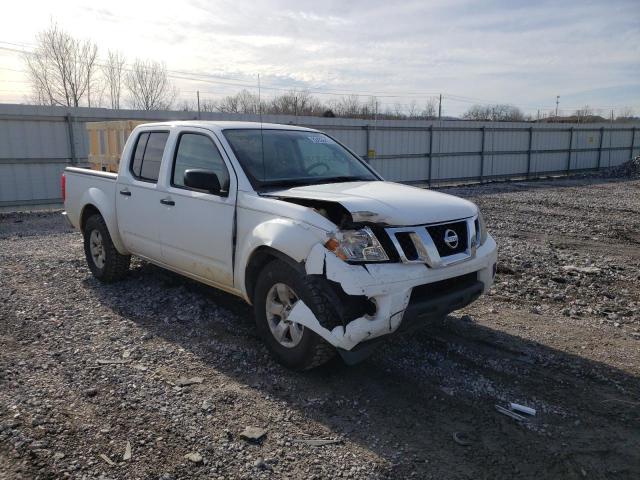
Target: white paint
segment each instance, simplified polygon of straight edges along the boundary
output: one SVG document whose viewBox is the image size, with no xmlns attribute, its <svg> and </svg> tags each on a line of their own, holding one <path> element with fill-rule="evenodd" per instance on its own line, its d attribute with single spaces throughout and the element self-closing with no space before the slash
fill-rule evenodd
<svg viewBox="0 0 640 480">
<path fill-rule="evenodd" d="M 471 217 L 477 214 L 477 207 L 471 202 L 451 195 L 396 183 L 380 181 L 359 181 L 305 186 L 289 188 L 270 193 L 270 195 L 285 198 L 300 198 L 338 202 L 361 221 L 373 221 L 398 226 L 417 225 L 442 222 Z"/>
<path fill-rule="evenodd" d="M 493 280 L 492 267 L 496 260 L 496 245 L 491 236 L 469 260 L 442 268 L 428 268 L 423 264 L 388 263 L 360 265 L 347 264 L 323 246 L 337 226 L 313 209 L 272 197 L 319 199 L 338 202 L 361 218 L 398 225 L 413 225 L 465 218 L 476 214 L 478 208 L 468 201 L 442 194 L 382 181 L 340 183 L 293 188 L 273 193 L 270 198 L 254 191 L 221 133 L 224 128 L 255 128 L 257 124 L 242 122 L 187 122 L 146 124 L 137 128 L 126 143 L 118 175 L 96 172 L 89 175 L 81 169 L 68 169 L 66 208 L 69 220 L 77 227 L 83 207 L 94 204 L 103 215 L 115 244 L 121 253 L 133 253 L 164 267 L 243 297 L 250 302 L 246 290 L 245 272 L 252 255 L 261 247 L 269 247 L 304 265 L 307 274 L 322 275 L 340 285 L 346 294 L 365 296 L 377 305 L 374 316 L 365 315 L 330 331 L 319 323 L 312 311 L 300 300 L 291 312 L 289 318 L 313 330 L 334 346 L 349 350 L 360 342 L 394 332 L 400 325 L 413 288 L 420 285 L 475 272 L 487 291 Z M 185 195 L 169 185 L 176 141 L 181 132 L 194 132 L 208 135 L 218 147 L 233 178 L 228 197 L 197 193 Z M 170 132 L 165 149 L 157 183 L 139 182 L 130 175 L 128 165 L 137 134 L 146 130 L 166 130 Z M 237 240 L 235 265 L 231 266 L 234 205 L 237 224 Z M 168 197 L 184 204 L 188 208 L 179 209 L 161 204 L 160 200 Z M 310 129 L 264 124 L 265 128 L 284 128 L 315 132 Z M 212 217 L 203 210 L 208 204 L 219 207 Z M 120 195 L 119 190 L 130 190 L 131 196 Z"/>
<path fill-rule="evenodd" d="M 485 244 L 478 248 L 476 256 L 468 261 L 442 269 L 429 269 L 423 265 L 416 264 L 412 265 L 387 263 L 383 264 L 369 264 L 365 267 L 360 265 L 351 265 L 344 262 L 320 244 L 313 247 L 307 259 L 305 266 L 307 274 L 321 274 L 325 269 L 327 278 L 338 283 L 348 295 L 364 295 L 376 303 L 377 309 L 375 316 L 362 316 L 350 322 L 344 327 L 335 327 L 330 331 L 321 325 L 311 310 L 301 301 L 296 304 L 289 315 L 289 320 L 301 323 L 315 332 L 334 346 L 349 350 L 360 342 L 391 333 L 397 330 L 401 323 L 404 311 L 407 307 L 413 287 L 477 271 L 479 280 L 483 282 L 487 292 L 493 281 L 491 269 L 496 260 L 496 248 L 494 240 L 489 236 Z"/>
</svg>

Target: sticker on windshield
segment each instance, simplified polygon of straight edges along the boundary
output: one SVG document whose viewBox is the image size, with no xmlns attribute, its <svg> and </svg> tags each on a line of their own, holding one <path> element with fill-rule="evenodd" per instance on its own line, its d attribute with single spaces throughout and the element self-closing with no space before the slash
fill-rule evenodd
<svg viewBox="0 0 640 480">
<path fill-rule="evenodd" d="M 306 137 L 313 143 L 320 144 L 327 144 L 331 143 L 330 139 L 328 137 L 322 136 L 310 136 Z"/>
</svg>

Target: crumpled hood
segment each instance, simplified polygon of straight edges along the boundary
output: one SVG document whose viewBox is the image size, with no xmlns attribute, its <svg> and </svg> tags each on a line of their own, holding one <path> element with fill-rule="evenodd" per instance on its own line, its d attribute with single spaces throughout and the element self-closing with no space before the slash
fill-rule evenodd
<svg viewBox="0 0 640 480">
<path fill-rule="evenodd" d="M 262 195 L 273 197 L 306 199 L 338 202 L 350 212 L 355 222 L 367 221 L 396 226 L 416 225 L 449 221 L 469 217 L 476 214 L 478 208 L 471 202 L 454 196 L 419 188 L 391 182 L 375 181 L 359 181 L 352 182 L 312 185 L 273 191 Z"/>
</svg>

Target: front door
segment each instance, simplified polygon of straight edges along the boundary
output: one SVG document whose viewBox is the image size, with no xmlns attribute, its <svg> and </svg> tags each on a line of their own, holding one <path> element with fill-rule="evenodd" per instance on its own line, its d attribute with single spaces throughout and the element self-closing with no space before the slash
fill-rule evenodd
<svg viewBox="0 0 640 480">
<path fill-rule="evenodd" d="M 215 138 L 205 130 L 182 132 L 177 139 L 175 152 L 168 178 L 165 199 L 169 203 L 165 208 L 162 237 L 162 250 L 163 262 L 179 271 L 196 275 L 221 286 L 233 287 L 232 253 L 233 249 L 233 228 L 236 188 L 235 176 L 230 176 L 230 169 L 221 154 L 222 149 Z M 189 169 L 202 169 L 216 172 L 222 188 L 220 196 L 187 187 L 184 183 L 184 172 Z"/>
</svg>

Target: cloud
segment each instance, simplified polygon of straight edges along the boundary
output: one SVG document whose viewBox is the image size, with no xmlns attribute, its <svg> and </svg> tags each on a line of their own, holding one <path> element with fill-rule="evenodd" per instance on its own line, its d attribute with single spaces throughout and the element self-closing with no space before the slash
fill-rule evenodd
<svg viewBox="0 0 640 480">
<path fill-rule="evenodd" d="M 574 0 L 533 2 L 522 0 L 496 0 L 478 3 L 465 0 L 389 2 L 385 1 L 353 1 L 267 0 L 258 2 L 191 0 L 184 2 L 128 2 L 112 0 L 108 7 L 93 7 L 79 1 L 54 6 L 49 2 L 15 7 L 11 21 L 21 41 L 32 41 L 36 30 L 45 26 L 51 14 L 74 34 L 94 37 L 102 48 L 122 49 L 129 58 L 147 57 L 166 62 L 169 69 L 213 74 L 208 80 L 255 84 L 259 72 L 264 86 L 269 87 L 393 94 L 379 97 L 382 103 L 425 101 L 428 96 L 441 93 L 521 105 L 524 109 L 552 108 L 557 93 L 564 97 L 589 101 L 588 92 L 597 92 L 592 103 L 633 105 L 640 111 L 640 90 L 634 82 L 640 75 L 640 12 L 635 1 L 613 0 L 606 3 Z M 179 86 L 185 95 L 196 88 L 213 96 L 238 91 L 238 86 L 179 80 Z M 472 100 L 445 100 L 445 112 L 459 115 Z M 614 92 L 623 85 L 622 95 Z"/>
</svg>

